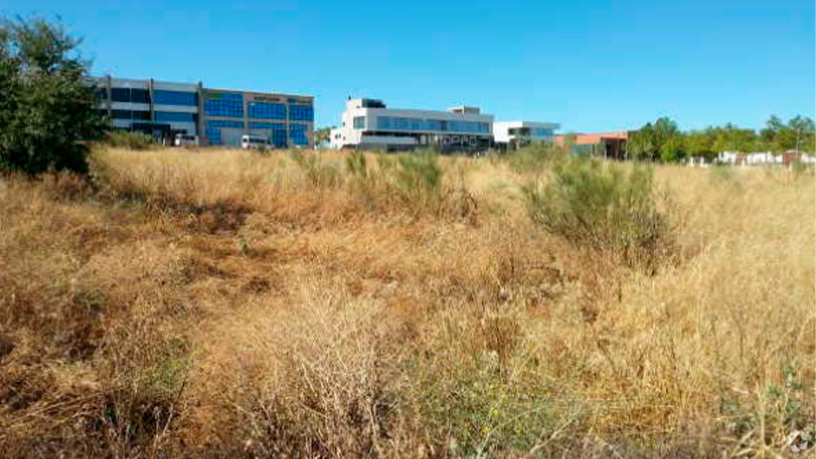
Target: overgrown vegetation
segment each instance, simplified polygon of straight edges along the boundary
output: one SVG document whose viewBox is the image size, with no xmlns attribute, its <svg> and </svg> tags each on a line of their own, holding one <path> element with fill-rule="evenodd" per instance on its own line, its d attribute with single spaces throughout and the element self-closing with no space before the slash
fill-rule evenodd
<svg viewBox="0 0 816 459">
<path fill-rule="evenodd" d="M 547 184 L 536 182 L 524 188 L 528 211 L 533 220 L 549 232 L 565 238 L 574 243 L 600 250 L 608 250 L 620 253 L 630 265 L 646 264 L 651 267 L 659 261 L 670 257 L 671 233 L 669 218 L 665 212 L 658 210 L 653 187 L 652 171 L 647 167 L 636 165 L 630 167 L 593 160 L 575 158 L 556 163 Z"/>
<path fill-rule="evenodd" d="M 180 151 L 176 149 L 138 151 L 99 148 L 94 155 L 94 185 L 67 174 L 35 181 L 11 175 L 0 193 L 0 405 L 0 449 L 5 457 L 509 457 L 771 457 L 782 452 L 792 428 L 811 434 L 807 420 L 814 417 L 812 321 L 805 320 L 814 302 L 814 179 L 785 170 L 730 169 L 732 178 L 715 179 L 711 170 L 657 166 L 652 171 L 599 162 L 552 160 L 535 176 L 515 170 L 504 160 L 346 153 L 262 155 L 236 150 Z M 665 233 L 672 254 L 686 254 L 687 261 L 648 271 L 628 267 L 652 253 L 647 229 L 683 214 L 683 231 Z M 466 191 L 478 208 L 502 207 L 466 223 L 451 210 L 458 189 Z M 654 190 L 670 189 L 676 202 L 666 209 Z M 541 181 L 525 201 L 521 186 L 535 177 Z M 432 201 L 441 198 L 439 211 L 412 204 Z M 316 179 L 324 167 L 336 172 L 333 180 Z"/>
<path fill-rule="evenodd" d="M 0 169 L 8 171 L 20 171 L 31 175 L 53 170 L 87 171 L 87 144 L 82 142 L 99 138 L 103 131 L 102 119 L 97 113 L 97 100 L 88 75 L 88 63 L 81 58 L 77 51 L 79 40 L 69 35 L 61 25 L 50 23 L 41 18 L 7 20 L 0 17 Z"/>
<path fill-rule="evenodd" d="M 109 132 L 105 135 L 104 142 L 108 146 L 116 148 L 124 148 L 138 151 L 156 148 L 158 145 L 155 139 L 151 136 L 144 133 L 115 130 Z"/>
</svg>

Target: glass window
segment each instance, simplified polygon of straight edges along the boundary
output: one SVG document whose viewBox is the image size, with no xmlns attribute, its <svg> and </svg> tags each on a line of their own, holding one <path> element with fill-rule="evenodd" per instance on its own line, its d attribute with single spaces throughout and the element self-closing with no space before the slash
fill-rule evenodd
<svg viewBox="0 0 816 459">
<path fill-rule="evenodd" d="M 136 120 L 149 121 L 151 120 L 149 111 L 133 111 L 133 119 Z"/>
<path fill-rule="evenodd" d="M 131 89 L 131 98 L 132 102 L 137 103 L 144 103 L 146 104 L 150 102 L 148 90 L 144 89 L 137 89 L 133 88 L 135 89 Z"/>
<path fill-rule="evenodd" d="M 115 119 L 124 119 L 128 120 L 132 119 L 132 112 L 129 110 L 112 110 L 112 118 Z"/>
<path fill-rule="evenodd" d="M 290 125 L 290 138 L 292 142 L 296 145 L 308 145 L 308 138 L 306 134 L 307 129 L 307 125 L 294 123 Z"/>
<path fill-rule="evenodd" d="M 209 140 L 210 144 L 215 145 L 222 145 L 221 128 L 244 128 L 244 123 L 239 121 L 225 120 L 212 120 L 205 123 L 205 134 Z"/>
<path fill-rule="evenodd" d="M 248 104 L 248 108 L 247 109 L 249 118 L 262 119 L 286 119 L 286 106 L 283 104 L 263 102 L 253 102 Z"/>
<path fill-rule="evenodd" d="M 169 105 L 194 106 L 198 106 L 197 93 L 184 91 L 158 90 L 154 90 L 153 96 L 154 96 L 154 104 Z"/>
<path fill-rule="evenodd" d="M 356 129 L 365 129 L 365 123 L 366 117 L 364 116 L 360 116 L 362 117 L 354 117 L 353 120 L 353 128 Z"/>
<path fill-rule="evenodd" d="M 194 115 L 195 114 L 189 113 L 171 112 L 159 111 L 155 111 L 155 120 L 161 122 L 195 122 Z"/>
<path fill-rule="evenodd" d="M 313 107 L 309 105 L 289 105 L 289 119 L 295 121 L 305 121 L 312 122 L 314 117 Z"/>
<path fill-rule="evenodd" d="M 250 122 L 250 129 L 281 129 L 285 131 L 286 125 L 282 123 L 255 122 Z"/>
<path fill-rule="evenodd" d="M 205 100 L 204 107 L 205 114 L 209 116 L 214 116 L 240 118 L 243 118 L 243 102 L 244 101 L 220 97 L 221 98 L 209 98 Z"/>
<path fill-rule="evenodd" d="M 102 101 L 107 101 L 108 97 L 108 92 L 106 87 L 100 87 L 96 89 L 96 94 L 98 98 Z"/>
<path fill-rule="evenodd" d="M 111 97 L 112 101 L 117 102 L 131 102 L 130 88 L 111 88 Z"/>
</svg>

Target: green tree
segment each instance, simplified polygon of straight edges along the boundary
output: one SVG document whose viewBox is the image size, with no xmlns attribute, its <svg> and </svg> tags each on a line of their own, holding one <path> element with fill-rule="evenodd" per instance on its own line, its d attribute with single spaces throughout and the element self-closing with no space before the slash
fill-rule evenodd
<svg viewBox="0 0 816 459">
<path fill-rule="evenodd" d="M 97 139 L 103 132 L 104 126 L 96 108 L 98 103 L 92 83 L 88 75 L 88 63 L 81 59 L 77 51 L 80 40 L 70 36 L 60 23 L 50 23 L 38 16 L 28 19 L 0 20 L 0 168 L 35 174 L 50 170 L 87 171 L 87 146 L 83 141 Z"/>
<path fill-rule="evenodd" d="M 331 130 L 335 127 L 333 126 L 329 127 L 325 127 L 315 130 L 314 135 L 314 144 L 319 145 L 325 142 L 329 142 L 330 140 Z"/>
<path fill-rule="evenodd" d="M 813 145 L 811 139 L 814 133 L 814 121 L 808 117 L 796 116 L 789 121 L 788 126 L 795 135 L 796 140 L 794 148 L 798 151 L 804 150 Z"/>
<path fill-rule="evenodd" d="M 627 143 L 627 152 L 630 158 L 637 160 L 651 160 L 655 158 L 656 151 L 655 142 L 654 130 L 651 123 L 648 123 L 640 129 L 632 133 Z"/>
</svg>

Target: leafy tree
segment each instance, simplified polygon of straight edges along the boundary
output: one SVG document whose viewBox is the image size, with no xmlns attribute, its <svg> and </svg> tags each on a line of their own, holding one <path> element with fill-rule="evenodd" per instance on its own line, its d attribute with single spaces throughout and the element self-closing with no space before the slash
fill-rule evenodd
<svg viewBox="0 0 816 459">
<path fill-rule="evenodd" d="M 333 126 L 329 127 L 325 127 L 315 130 L 314 135 L 314 144 L 317 145 L 330 141 L 331 129 L 335 128 Z"/>
<path fill-rule="evenodd" d="M 32 175 L 53 169 L 87 172 L 87 145 L 81 141 L 97 139 L 102 133 L 104 125 L 97 111 L 97 101 L 92 83 L 88 76 L 88 63 L 80 58 L 76 50 L 81 41 L 69 35 L 60 23 L 50 23 L 38 16 L 27 20 L 20 18 L 13 20 L 0 19 L 0 169 L 22 171 Z"/>
<path fill-rule="evenodd" d="M 632 133 L 627 143 L 627 151 L 630 158 L 638 160 L 651 160 L 655 158 L 655 151 L 656 153 L 654 130 L 650 122 L 648 123 L 639 130 Z"/>
</svg>

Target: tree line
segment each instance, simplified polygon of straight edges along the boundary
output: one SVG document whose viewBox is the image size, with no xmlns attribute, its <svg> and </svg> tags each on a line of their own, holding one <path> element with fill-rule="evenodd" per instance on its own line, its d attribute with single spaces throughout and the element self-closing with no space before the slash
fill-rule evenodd
<svg viewBox="0 0 816 459">
<path fill-rule="evenodd" d="M 630 134 L 626 149 L 628 157 L 632 159 L 671 162 L 681 161 L 689 157 L 700 157 L 712 160 L 719 152 L 726 151 L 753 152 L 769 152 L 779 153 L 791 150 L 813 153 L 816 149 L 816 141 L 814 121 L 808 117 L 798 116 L 792 118 L 786 123 L 776 116 L 771 116 L 762 129 L 758 130 L 742 128 L 730 123 L 720 126 L 712 126 L 702 130 L 679 131 L 676 122 L 667 117 L 658 118 L 654 123 L 648 123 Z"/>
</svg>

